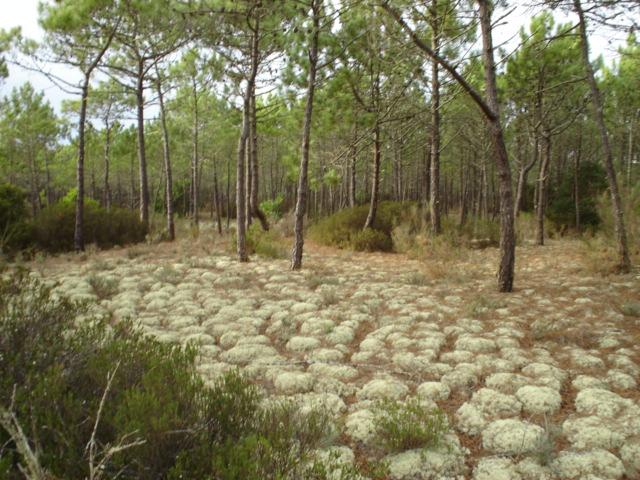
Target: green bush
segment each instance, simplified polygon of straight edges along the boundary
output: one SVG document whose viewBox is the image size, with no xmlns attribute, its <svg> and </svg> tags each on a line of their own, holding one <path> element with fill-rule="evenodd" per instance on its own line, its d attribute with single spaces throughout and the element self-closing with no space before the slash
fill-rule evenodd
<svg viewBox="0 0 640 480">
<path fill-rule="evenodd" d="M 283 209 L 284 203 L 284 199 L 283 195 L 279 194 L 275 199 L 271 200 L 267 200 L 260 203 L 260 208 L 265 214 L 274 219 L 277 220 L 281 219 L 284 213 Z"/>
<path fill-rule="evenodd" d="M 383 232 L 371 229 L 366 229 L 351 235 L 350 240 L 350 244 L 353 250 L 370 252 L 377 251 L 391 251 L 393 247 L 392 239 Z"/>
<path fill-rule="evenodd" d="M 325 412 L 318 410 L 304 413 L 291 403 L 266 403 L 256 388 L 236 372 L 229 373 L 210 386 L 205 385 L 195 368 L 196 347 L 164 344 L 144 335 L 128 322 L 113 326 L 87 317 L 87 308 L 54 294 L 26 272 L 11 272 L 0 283 L 0 408 L 11 410 L 37 454 L 40 465 L 53 478 L 78 479 L 89 478 L 89 459 L 87 447 L 95 429 L 96 456 L 101 459 L 110 447 L 134 443 L 131 447 L 120 450 L 104 465 L 103 478 L 148 479 L 168 478 L 263 479 L 301 479 L 314 450 L 324 446 L 336 436 L 333 426 Z M 9 433 L 0 427 L 0 478 L 21 479 L 20 466 L 24 461 Z"/>
<path fill-rule="evenodd" d="M 255 254 L 269 258 L 278 259 L 285 259 L 289 257 L 289 252 L 285 240 L 279 232 L 272 230 L 264 231 L 258 223 L 253 223 L 246 232 L 246 243 L 247 253 L 251 255 Z M 229 250 L 235 252 L 237 241 L 237 236 L 235 233 L 230 237 Z"/>
<path fill-rule="evenodd" d="M 363 233 L 363 229 L 369 210 L 368 204 L 341 210 L 320 220 L 309 228 L 309 237 L 319 243 L 340 248 L 349 248 L 357 250 L 379 250 L 388 251 L 392 249 L 392 231 L 411 211 L 415 204 L 408 202 L 390 202 L 386 201 L 379 203 L 373 229 L 376 233 Z M 383 241 L 382 236 L 386 237 Z"/>
<path fill-rule="evenodd" d="M 0 252 L 10 252 L 26 247 L 29 241 L 30 234 L 30 230 L 28 222 L 28 213 L 26 203 L 27 194 L 21 189 L 9 184 L 0 184 Z"/>
<path fill-rule="evenodd" d="M 446 414 L 440 410 L 430 410 L 421 405 L 418 399 L 413 399 L 406 402 L 388 400 L 380 402 L 376 405 L 374 423 L 377 436 L 385 450 L 391 452 L 397 452 L 412 449 L 423 448 L 427 449 L 436 448 L 442 444 L 444 436 L 450 429 Z"/>
<path fill-rule="evenodd" d="M 147 231 L 144 225 L 139 219 L 137 213 L 126 209 L 114 208 L 107 210 L 99 206 L 94 200 L 86 199 L 84 209 L 84 239 L 86 244 L 94 243 L 101 248 L 107 248 L 117 245 L 123 245 L 141 242 L 145 239 Z M 64 199 L 42 210 L 33 221 L 33 242 L 36 247 L 51 252 L 71 251 L 74 247 L 75 215 L 75 200 L 68 195 Z"/>
</svg>

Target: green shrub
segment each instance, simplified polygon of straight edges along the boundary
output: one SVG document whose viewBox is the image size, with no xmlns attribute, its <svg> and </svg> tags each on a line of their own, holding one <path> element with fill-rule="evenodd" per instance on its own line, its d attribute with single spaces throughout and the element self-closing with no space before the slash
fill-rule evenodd
<svg viewBox="0 0 640 480">
<path fill-rule="evenodd" d="M 0 252 L 10 252 L 24 248 L 28 245 L 30 236 L 30 230 L 28 222 L 28 213 L 26 203 L 27 194 L 19 188 L 9 184 L 0 184 Z"/>
<path fill-rule="evenodd" d="M 84 208 L 84 238 L 86 244 L 94 243 L 101 248 L 107 248 L 117 245 L 123 245 L 136 243 L 144 241 L 147 231 L 144 225 L 139 219 L 137 213 L 126 209 L 114 208 L 107 210 L 102 208 L 94 201 L 87 199 Z M 75 215 L 75 201 L 70 199 L 70 194 L 64 199 L 42 210 L 33 221 L 33 238 L 35 246 L 44 250 L 51 252 L 71 251 L 74 247 Z"/>
<path fill-rule="evenodd" d="M 260 203 L 260 209 L 267 215 L 273 219 L 277 220 L 281 219 L 284 213 L 283 209 L 284 203 L 284 198 L 282 194 L 279 194 L 275 199 L 271 200 L 266 200 Z"/>
<path fill-rule="evenodd" d="M 255 254 L 269 258 L 278 259 L 285 259 L 289 257 L 289 251 L 284 239 L 279 232 L 272 230 L 264 231 L 258 223 L 253 223 L 246 232 L 246 243 L 247 253 L 251 255 Z M 237 241 L 237 236 L 235 233 L 230 237 L 229 250 L 235 252 Z"/>
<path fill-rule="evenodd" d="M 351 248 L 356 251 L 365 251 L 369 252 L 378 251 L 391 251 L 393 247 L 392 239 L 385 233 L 377 230 L 369 229 L 370 228 L 360 231 L 351 235 L 350 240 Z"/>
<path fill-rule="evenodd" d="M 396 452 L 420 448 L 429 449 L 436 448 L 441 445 L 445 434 L 450 430 L 449 424 L 445 413 L 438 409 L 434 410 L 427 409 L 416 399 L 412 399 L 405 402 L 388 400 L 379 402 L 376 406 L 374 422 L 378 439 L 385 450 L 391 452 Z"/>
<path fill-rule="evenodd" d="M 320 220 L 310 227 L 309 232 L 310 238 L 319 243 L 340 248 L 349 248 L 357 250 L 375 250 L 390 251 L 393 245 L 392 238 L 392 232 L 395 226 L 401 223 L 416 205 L 410 202 L 384 202 L 378 205 L 376 217 L 372 230 L 378 233 L 363 233 L 363 229 L 369 210 L 368 204 L 341 210 Z M 382 236 L 387 238 L 382 240 Z"/>
<path fill-rule="evenodd" d="M 0 408 L 11 408 L 31 444 L 36 441 L 39 464 L 52 478 L 79 479 L 89 478 L 89 461 L 86 449 L 94 430 L 98 457 L 122 442 L 135 444 L 118 452 L 104 466 L 102 478 L 152 479 L 164 478 L 267 479 L 302 479 L 314 449 L 323 447 L 335 438 L 335 430 L 326 413 L 319 410 L 304 412 L 289 403 L 266 403 L 257 388 L 236 372 L 231 372 L 207 387 L 195 369 L 196 348 L 161 343 L 144 335 L 129 323 L 120 323 L 111 327 L 101 321 L 88 319 L 86 307 L 55 295 L 26 272 L 13 272 L 0 281 L 0 355 L 3 367 L 0 371 Z M 0 428 L 0 474 L 10 480 L 22 478 L 19 467 L 23 460 L 8 432 Z M 82 314 L 82 323 L 76 320 Z"/>
</svg>

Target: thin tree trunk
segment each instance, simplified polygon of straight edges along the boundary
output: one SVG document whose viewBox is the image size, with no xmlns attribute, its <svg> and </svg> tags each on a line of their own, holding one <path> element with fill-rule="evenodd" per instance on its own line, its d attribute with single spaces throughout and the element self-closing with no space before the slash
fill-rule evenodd
<svg viewBox="0 0 640 480">
<path fill-rule="evenodd" d="M 311 140 L 311 121 L 313 113 L 313 101 L 316 85 L 316 67 L 318 63 L 318 39 L 320 35 L 320 13 L 322 6 L 322 0 L 311 0 L 311 8 L 313 12 L 313 29 L 309 51 L 309 74 L 307 78 L 307 101 L 304 112 L 304 121 L 302 129 L 302 155 L 300 159 L 300 173 L 298 177 L 298 189 L 296 203 L 294 232 L 295 240 L 291 257 L 291 270 L 299 270 L 302 266 L 302 253 L 304 245 L 304 216 L 307 209 L 307 197 L 309 186 L 308 182 L 309 158 L 309 144 Z"/>
<path fill-rule="evenodd" d="M 439 235 L 441 231 L 440 179 L 439 163 L 440 157 L 440 93 L 439 70 L 438 62 L 433 58 L 431 64 L 432 68 L 431 89 L 431 146 L 430 177 L 430 208 L 431 228 L 433 235 Z M 431 37 L 432 50 L 439 55 L 439 37 L 437 4 L 437 0 L 433 0 L 430 13 Z"/>
<path fill-rule="evenodd" d="M 213 163 L 213 189 L 214 205 L 216 212 L 217 223 L 217 227 L 219 235 L 222 235 L 222 227 L 221 206 L 220 195 L 219 197 L 218 180 L 216 163 L 216 159 L 214 155 L 212 163 Z"/>
<path fill-rule="evenodd" d="M 371 195 L 368 215 L 363 229 L 372 228 L 375 221 L 377 211 L 379 192 L 380 168 L 380 160 L 381 156 L 380 147 L 380 126 L 376 123 L 374 130 L 373 155 L 373 169 L 371 183 Z"/>
<path fill-rule="evenodd" d="M 76 186 L 77 190 L 74 237 L 74 247 L 77 252 L 84 251 L 85 247 L 84 230 L 84 175 L 85 149 L 85 136 L 86 118 L 88 99 L 89 75 L 85 75 L 84 81 L 82 87 L 78 137 L 78 159 L 76 173 Z"/>
<path fill-rule="evenodd" d="M 579 176 L 581 156 L 581 150 L 582 140 L 580 137 L 580 141 L 578 145 L 578 149 L 575 156 L 574 163 L 574 194 L 575 216 L 575 221 L 576 229 L 579 233 L 581 229 L 580 206 Z"/>
<path fill-rule="evenodd" d="M 251 112 L 251 98 L 255 83 L 258 66 L 258 60 L 257 56 L 258 48 L 258 42 L 259 20 L 256 20 L 256 25 L 251 38 L 251 70 L 247 82 L 243 105 L 243 116 L 242 129 L 238 145 L 237 166 L 236 198 L 237 242 L 237 254 L 240 262 L 247 262 L 249 259 L 246 247 L 246 214 L 245 165 L 246 149 L 250 132 Z"/>
<path fill-rule="evenodd" d="M 149 224 L 149 195 L 147 171 L 144 126 L 144 97 L 143 74 L 143 64 L 139 61 L 136 93 L 137 111 L 137 130 L 138 152 L 140 179 L 140 219 L 146 228 Z"/>
<path fill-rule="evenodd" d="M 198 138 L 199 131 L 198 124 L 199 120 L 198 111 L 198 105 L 197 86 L 195 77 L 192 77 L 192 86 L 193 104 L 194 110 L 193 114 L 192 137 L 192 151 L 191 174 L 191 190 L 192 196 L 191 201 L 192 213 L 192 223 L 197 227 L 199 223 L 198 200 L 199 202 L 199 185 L 198 181 L 199 165 Z"/>
<path fill-rule="evenodd" d="M 525 187 L 527 182 L 527 178 L 530 171 L 535 165 L 537 162 L 539 153 L 538 138 L 536 137 L 534 148 L 533 157 L 531 161 L 526 164 L 522 164 L 519 172 L 517 185 L 515 205 L 514 208 L 514 214 L 517 218 L 522 208 L 522 201 Z"/>
<path fill-rule="evenodd" d="M 536 209 L 536 244 L 540 246 L 544 245 L 544 221 L 546 201 L 546 186 L 550 162 L 551 150 L 551 140 L 548 132 L 544 132 L 542 136 L 542 161 L 538 178 L 538 193 Z"/>
<path fill-rule="evenodd" d="M 165 193 L 166 216 L 168 240 L 172 241 L 175 239 L 175 229 L 173 207 L 172 172 L 172 168 L 170 158 L 170 151 L 169 136 L 166 121 L 166 114 L 161 82 L 158 74 L 157 89 L 160 106 L 161 122 L 163 137 L 163 154 L 164 168 L 166 176 Z"/>
<path fill-rule="evenodd" d="M 262 211 L 259 206 L 258 198 L 259 188 L 259 171 L 258 156 L 257 133 L 257 116 L 255 92 L 255 85 L 254 88 L 251 103 L 251 117 L 250 140 L 250 149 L 251 147 L 250 161 L 251 177 L 249 198 L 251 215 L 257 218 L 260 222 L 262 228 L 265 232 L 269 230 L 269 226 L 266 215 Z M 255 50 L 254 55 L 257 57 L 259 51 Z"/>
<path fill-rule="evenodd" d="M 350 160 L 349 192 L 349 206 L 353 208 L 356 206 L 356 178 L 357 170 L 356 172 L 357 154 L 357 147 L 356 143 L 357 139 L 357 124 L 354 123 L 353 139 L 352 142 Z"/>
<path fill-rule="evenodd" d="M 632 117 L 630 122 L 629 129 L 628 153 L 627 166 L 627 170 L 626 174 L 627 178 L 627 188 L 631 188 L 631 175 L 633 159 L 634 134 L 634 118 Z"/>
<path fill-rule="evenodd" d="M 109 176 L 110 174 L 110 163 L 111 131 L 112 127 L 107 120 L 105 123 L 105 134 L 104 157 L 104 204 L 106 209 L 110 211 L 112 200 L 112 195 Z"/>
<path fill-rule="evenodd" d="M 613 165 L 613 156 L 604 119 L 602 98 L 595 77 L 594 71 L 589 59 L 589 47 L 586 21 L 580 0 L 574 0 L 574 7 L 579 19 L 579 30 L 583 62 L 591 92 L 591 99 L 594 110 L 596 123 L 601 139 L 602 147 L 604 151 L 604 161 L 611 198 L 616 238 L 618 246 L 618 266 L 621 272 L 628 272 L 631 267 L 631 261 L 629 255 L 626 230 L 623 211 L 616 177 Z"/>
</svg>

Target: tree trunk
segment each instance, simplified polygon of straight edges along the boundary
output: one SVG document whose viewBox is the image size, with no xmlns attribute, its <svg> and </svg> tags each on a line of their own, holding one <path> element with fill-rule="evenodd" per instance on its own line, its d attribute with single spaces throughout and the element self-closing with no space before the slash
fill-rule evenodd
<svg viewBox="0 0 640 480">
<path fill-rule="evenodd" d="M 574 164 L 574 195 L 575 217 L 575 223 L 576 229 L 579 233 L 581 229 L 580 206 L 579 176 L 580 163 L 581 159 L 581 148 L 582 140 L 580 137 L 580 141 L 578 145 L 578 149 L 575 155 Z"/>
<path fill-rule="evenodd" d="M 378 203 L 380 171 L 380 160 L 381 156 L 380 147 L 381 149 L 380 140 L 380 128 L 377 122 L 374 128 L 373 157 L 373 168 L 371 184 L 371 195 L 368 215 L 363 229 L 372 228 L 375 221 Z"/>
<path fill-rule="evenodd" d="M 213 189 L 214 205 L 216 212 L 218 234 L 222 236 L 222 228 L 221 207 L 221 203 L 219 193 L 218 184 L 218 180 L 216 162 L 215 155 L 212 162 L 213 164 Z"/>
<path fill-rule="evenodd" d="M 251 112 L 251 98 L 254 88 L 258 65 L 257 51 L 258 53 L 258 42 L 259 20 L 256 20 L 256 26 L 251 38 L 251 70 L 247 82 L 243 105 L 243 116 L 242 129 L 238 145 L 237 166 L 236 198 L 237 242 L 237 254 L 240 262 L 246 262 L 249 260 L 246 247 L 246 204 L 245 165 L 246 149 L 250 132 Z"/>
<path fill-rule="evenodd" d="M 144 122 L 144 96 L 143 73 L 143 64 L 139 61 L 136 93 L 137 113 L 137 130 L 138 154 L 140 178 L 140 219 L 146 228 L 149 224 L 149 194 L 147 172 L 145 143 Z"/>
<path fill-rule="evenodd" d="M 251 147 L 250 161 L 251 177 L 249 198 L 251 215 L 257 218 L 260 222 L 262 228 L 265 232 L 269 230 L 269 226 L 266 215 L 260 209 L 258 200 L 259 186 L 259 166 L 258 161 L 257 130 L 257 114 L 255 92 L 255 85 L 251 101 L 251 117 L 250 140 L 250 149 Z M 258 50 L 254 54 L 257 60 Z"/>
<path fill-rule="evenodd" d="M 515 205 L 514 208 L 514 214 L 517 218 L 522 208 L 522 200 L 525 186 L 526 186 L 528 174 L 538 161 L 539 149 L 538 142 L 538 138 L 536 137 L 534 148 L 533 157 L 531 161 L 526 164 L 522 164 L 519 172 L 517 185 Z"/>
<path fill-rule="evenodd" d="M 357 147 L 356 143 L 357 141 L 357 123 L 354 126 L 354 131 L 351 149 L 350 167 L 349 188 L 349 206 L 352 208 L 356 206 L 356 177 Z"/>
<path fill-rule="evenodd" d="M 199 120 L 198 111 L 198 105 L 197 86 L 195 77 L 192 77 L 192 86 L 193 104 L 194 110 L 193 114 L 192 137 L 192 151 L 191 174 L 191 190 L 192 196 L 191 201 L 192 213 L 192 223 L 197 227 L 199 224 L 198 209 L 199 193 L 198 172 L 199 174 L 198 135 L 199 131 L 198 124 Z"/>
<path fill-rule="evenodd" d="M 112 127 L 107 120 L 105 123 L 105 134 L 104 157 L 104 204 L 106 209 L 110 211 L 112 200 L 112 195 L 109 176 L 110 172 L 110 155 L 111 133 Z"/>
<path fill-rule="evenodd" d="M 432 68 L 431 89 L 431 150 L 430 173 L 430 208 L 431 228 L 433 235 L 439 235 L 441 231 L 440 179 L 439 163 L 440 157 L 440 94 L 439 71 L 438 61 L 432 59 L 431 64 Z M 437 4 L 437 0 L 433 0 L 430 13 L 431 37 L 432 50 L 439 55 L 439 37 Z"/>
<path fill-rule="evenodd" d="M 84 81 L 82 86 L 78 138 L 78 159 L 76 173 L 76 186 L 77 190 L 75 218 L 74 241 L 74 247 L 77 252 L 84 251 L 85 247 L 84 230 L 84 175 L 85 149 L 85 132 L 89 82 L 89 75 L 85 75 Z"/>
<path fill-rule="evenodd" d="M 481 29 L 482 33 L 483 53 L 487 102 L 493 113 L 492 118 L 488 117 L 490 134 L 495 149 L 497 173 L 499 178 L 501 231 L 500 242 L 501 259 L 498 274 L 498 287 L 501 292 L 511 292 L 513 288 L 515 260 L 515 244 L 514 213 L 511 172 L 501 124 L 500 120 L 492 39 L 490 6 L 488 0 L 478 0 Z"/>
<path fill-rule="evenodd" d="M 173 207 L 172 174 L 172 168 L 170 158 L 170 151 L 169 136 L 166 121 L 166 116 L 162 88 L 160 79 L 158 77 L 157 88 L 160 106 L 160 114 L 163 138 L 163 154 L 164 168 L 166 176 L 165 193 L 166 218 L 168 239 L 171 241 L 175 240 L 175 229 Z"/>
<path fill-rule="evenodd" d="M 583 62 L 591 92 L 591 99 L 594 110 L 596 123 L 601 139 L 602 147 L 604 151 L 604 164 L 608 180 L 613 212 L 615 231 L 618 247 L 618 266 L 621 272 L 628 272 L 631 267 L 627 241 L 627 237 L 622 206 L 617 181 L 613 165 L 613 156 L 604 119 L 602 98 L 595 77 L 594 71 L 589 59 L 589 48 L 586 21 L 580 0 L 574 0 L 574 7 L 579 19 L 579 29 Z"/>
<path fill-rule="evenodd" d="M 540 246 L 544 245 L 544 222 L 546 199 L 546 186 L 551 154 L 551 142 L 549 132 L 544 132 L 542 136 L 542 161 L 538 178 L 538 192 L 536 208 L 536 245 Z"/>
</svg>

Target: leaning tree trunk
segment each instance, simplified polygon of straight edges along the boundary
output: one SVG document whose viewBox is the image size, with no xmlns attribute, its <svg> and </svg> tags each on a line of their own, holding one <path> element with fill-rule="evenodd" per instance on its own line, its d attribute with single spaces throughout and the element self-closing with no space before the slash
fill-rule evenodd
<svg viewBox="0 0 640 480">
<path fill-rule="evenodd" d="M 322 0 L 312 0 L 313 20 L 314 29 L 309 50 L 309 69 L 307 83 L 307 95 L 304 118 L 301 158 L 295 213 L 295 220 L 294 231 L 295 241 L 292 253 L 292 259 L 291 270 L 299 270 L 302 265 L 304 238 L 303 224 L 307 206 L 308 182 L 308 170 L 311 126 L 316 78 L 316 71 L 318 55 L 318 47 L 320 16 L 320 11 Z"/>
<path fill-rule="evenodd" d="M 251 123 L 249 143 L 250 143 L 250 153 L 249 157 L 250 161 L 249 165 L 251 182 L 250 181 L 249 202 L 251 216 L 258 218 L 262 228 L 265 232 L 269 230 L 269 226 L 266 215 L 262 211 L 259 206 L 258 198 L 259 188 L 259 172 L 258 157 L 257 134 L 257 114 L 255 92 L 255 85 L 254 87 L 251 100 Z M 257 57 L 259 51 L 255 50 L 254 55 Z"/>
<path fill-rule="evenodd" d="M 144 126 L 144 96 L 143 73 L 143 66 L 141 61 L 138 67 L 138 73 L 136 93 L 137 113 L 137 144 L 140 178 L 140 218 L 145 227 L 149 227 L 149 195 L 147 171 Z"/>
<path fill-rule="evenodd" d="M 583 62 L 591 92 L 591 99 L 594 110 L 596 123 L 601 139 L 602 147 L 604 151 L 604 163 L 611 197 L 615 232 L 618 248 L 618 266 L 621 272 L 628 272 L 631 267 L 627 241 L 627 237 L 622 205 L 613 163 L 613 156 L 608 134 L 604 119 L 603 104 L 599 88 L 596 82 L 594 71 L 589 59 L 589 48 L 586 21 L 580 0 L 574 0 L 574 7 L 579 19 L 579 29 Z"/>
<path fill-rule="evenodd" d="M 374 130 L 373 155 L 373 168 L 371 184 L 371 197 L 368 215 L 363 229 L 372 228 L 375 221 L 377 211 L 379 192 L 380 168 L 380 159 L 381 155 L 380 148 L 380 129 L 378 124 L 376 123 Z"/>
<path fill-rule="evenodd" d="M 550 137 L 548 132 L 544 132 L 542 136 L 542 146 L 543 156 L 538 178 L 538 191 L 536 207 L 536 245 L 540 246 L 544 245 L 544 221 L 546 201 L 546 186 L 551 154 L 551 144 Z"/>
<path fill-rule="evenodd" d="M 494 115 L 488 119 L 490 134 L 494 146 L 496 158 L 496 164 L 499 182 L 501 232 L 500 243 L 501 257 L 498 274 L 498 287 L 501 292 L 511 292 L 513 288 L 515 260 L 515 234 L 513 210 L 514 212 L 511 172 L 500 119 L 495 67 L 493 52 L 491 17 L 490 6 L 488 0 L 478 0 L 483 49 L 483 59 L 484 65 L 487 102 Z"/>
<path fill-rule="evenodd" d="M 84 251 L 85 247 L 84 230 L 84 173 L 85 151 L 85 134 L 86 118 L 88 98 L 89 76 L 86 75 L 82 86 L 80 115 L 79 120 L 78 145 L 78 159 L 76 173 L 76 184 L 77 190 L 75 219 L 74 242 L 74 247 L 76 251 Z"/>
<path fill-rule="evenodd" d="M 172 242 L 175 238 L 175 229 L 173 207 L 172 174 L 172 170 L 170 158 L 170 151 L 169 136 L 166 121 L 166 115 L 161 82 L 158 78 L 157 84 L 157 88 L 160 107 L 160 114 L 163 137 L 163 155 L 164 167 L 166 175 L 165 194 L 166 215 L 168 239 Z"/>
<path fill-rule="evenodd" d="M 522 208 L 522 201 L 524 193 L 524 189 L 527 183 L 527 178 L 530 171 L 534 167 L 538 160 L 538 141 L 537 137 L 534 146 L 533 158 L 529 163 L 521 165 L 520 171 L 519 171 L 514 209 L 514 214 L 517 218 Z"/>
<path fill-rule="evenodd" d="M 436 60 L 432 58 L 431 99 L 431 130 L 430 193 L 430 211 L 431 229 L 433 234 L 437 235 L 441 233 L 440 177 L 439 165 L 440 163 L 440 97 L 439 66 Z M 437 4 L 437 0 L 433 0 L 431 8 L 430 21 L 431 26 L 432 48 L 435 53 L 439 54 L 439 38 Z"/>
</svg>

